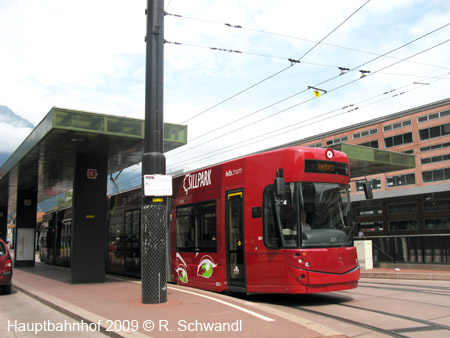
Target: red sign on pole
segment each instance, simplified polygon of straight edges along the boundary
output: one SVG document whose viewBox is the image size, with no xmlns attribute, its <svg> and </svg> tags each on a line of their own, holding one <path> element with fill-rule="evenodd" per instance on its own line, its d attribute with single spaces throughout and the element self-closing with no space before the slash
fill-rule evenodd
<svg viewBox="0 0 450 338">
<path fill-rule="evenodd" d="M 87 178 L 90 179 L 96 179 L 98 175 L 98 173 L 96 169 L 88 169 L 87 172 Z"/>
</svg>

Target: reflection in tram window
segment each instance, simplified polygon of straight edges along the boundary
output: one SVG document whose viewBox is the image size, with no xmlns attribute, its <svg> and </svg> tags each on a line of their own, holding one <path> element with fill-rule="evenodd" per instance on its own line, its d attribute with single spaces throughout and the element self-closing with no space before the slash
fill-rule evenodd
<svg viewBox="0 0 450 338">
<path fill-rule="evenodd" d="M 187 252 L 195 251 L 206 252 L 217 252 L 217 241 L 216 236 L 217 232 L 216 227 L 216 201 L 209 201 L 185 206 L 177 207 L 177 250 Z"/>
<path fill-rule="evenodd" d="M 442 229 L 450 229 L 450 218 L 428 218 L 426 219 L 425 220 L 425 229 L 429 230 Z"/>
<path fill-rule="evenodd" d="M 393 221 L 389 221 L 389 230 L 395 231 L 397 230 L 401 231 L 412 230 L 418 230 L 419 228 L 418 221 L 419 220 L 416 219 L 412 220 L 405 220 Z"/>
</svg>

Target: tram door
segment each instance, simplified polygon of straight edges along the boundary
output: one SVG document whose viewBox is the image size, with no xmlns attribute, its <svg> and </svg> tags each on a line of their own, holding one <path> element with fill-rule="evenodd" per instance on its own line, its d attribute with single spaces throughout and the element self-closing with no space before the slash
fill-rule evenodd
<svg viewBox="0 0 450 338">
<path fill-rule="evenodd" d="M 244 249 L 243 207 L 243 190 L 238 190 L 240 191 L 227 192 L 226 197 L 226 232 L 227 254 L 227 272 L 229 289 L 237 288 L 241 289 L 246 287 L 245 272 Z"/>
<path fill-rule="evenodd" d="M 125 271 L 132 272 L 139 272 L 141 267 L 140 252 L 140 210 L 125 211 Z"/>
</svg>

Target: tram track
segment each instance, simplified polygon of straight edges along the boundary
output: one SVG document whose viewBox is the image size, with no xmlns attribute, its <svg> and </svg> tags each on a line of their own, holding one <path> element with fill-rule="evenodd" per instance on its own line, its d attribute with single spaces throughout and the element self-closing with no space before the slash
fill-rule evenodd
<svg viewBox="0 0 450 338">
<path fill-rule="evenodd" d="M 391 317 L 394 317 L 423 325 L 419 327 L 415 327 L 392 329 L 389 330 L 379 327 L 358 321 L 335 315 L 311 309 L 301 308 L 298 310 L 305 312 L 340 321 L 352 325 L 367 329 L 394 337 L 411 337 L 400 333 L 403 332 L 412 332 L 442 330 L 448 330 L 450 336 L 450 326 L 443 325 L 428 321 L 406 316 L 398 315 L 386 312 L 380 311 L 370 310 L 353 306 L 343 305 L 338 306 L 344 306 L 363 311 L 375 313 L 380 314 Z"/>
<path fill-rule="evenodd" d="M 316 309 L 312 309 L 311 306 L 296 306 L 295 308 L 300 311 L 335 320 L 383 334 L 393 337 L 412 337 L 406 333 L 414 333 L 428 331 L 448 331 L 447 335 L 450 336 L 450 325 L 446 325 L 414 317 L 381 310 L 366 308 L 350 304 L 335 302 L 312 295 L 301 295 L 302 300 L 308 299 L 316 304 L 319 303 L 333 306 L 332 311 L 334 312 L 330 313 Z M 383 323 L 382 317 L 391 319 L 394 318 L 409 324 L 408 327 L 403 327 L 388 329 L 381 327 Z M 358 320 L 348 318 L 343 315 L 336 315 L 339 313 L 346 313 L 348 312 L 338 310 L 343 308 L 355 310 L 358 313 L 353 315 L 359 318 Z M 360 318 L 370 318 L 374 314 L 378 315 L 378 319 L 381 325 L 377 326 L 369 323 L 364 323 Z"/>
<path fill-rule="evenodd" d="M 268 296 L 262 295 L 253 297 L 253 301 L 271 306 L 291 315 L 318 323 L 335 329 L 350 337 L 355 337 L 371 333 L 376 336 L 405 337 L 411 338 L 430 334 L 433 338 L 442 337 L 450 337 L 450 305 L 446 300 L 450 295 L 450 288 L 443 285 L 432 285 L 402 284 L 388 283 L 380 285 L 376 282 L 364 282 L 356 289 L 324 294 L 307 294 L 291 296 L 277 295 Z"/>
<path fill-rule="evenodd" d="M 437 290 L 448 291 L 448 296 L 450 296 L 450 287 L 438 286 L 421 285 L 405 284 L 387 283 L 371 282 L 363 282 L 359 281 L 358 287 L 366 287 L 386 289 L 395 290 L 399 290 L 419 292 L 423 293 L 428 291 L 429 290 Z M 376 286 L 372 286 L 368 284 L 376 284 Z M 388 285 L 390 287 L 388 287 L 384 285 Z"/>
</svg>

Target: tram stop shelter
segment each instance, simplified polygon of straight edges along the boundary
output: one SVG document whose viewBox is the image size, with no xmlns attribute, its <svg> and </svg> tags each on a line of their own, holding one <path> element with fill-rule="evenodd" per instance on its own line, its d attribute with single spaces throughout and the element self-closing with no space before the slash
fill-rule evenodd
<svg viewBox="0 0 450 338">
<path fill-rule="evenodd" d="M 73 189 L 73 214 L 71 260 L 71 277 L 73 283 L 103 282 L 105 278 L 105 244 L 108 175 L 142 161 L 144 149 L 145 120 L 86 112 L 82 111 L 53 107 L 45 117 L 3 165 L 0 169 L 0 238 L 6 238 L 8 214 L 16 212 L 16 233 L 14 266 L 35 266 L 35 236 L 37 203 Z M 187 126 L 164 123 L 164 151 L 169 151 L 187 143 Z"/>
<path fill-rule="evenodd" d="M 73 219 L 71 237 L 71 283 L 88 283 L 105 282 L 106 215 L 106 201 L 108 175 L 142 161 L 144 142 L 144 120 L 99 114 L 75 110 L 54 107 L 3 165 L 0 169 L 0 237 L 6 238 L 7 215 L 16 212 L 16 242 L 14 260 L 15 266 L 35 266 L 35 233 L 37 204 L 41 201 L 73 189 Z M 415 156 L 345 144 L 339 144 L 332 147 L 347 153 L 350 163 L 350 172 L 352 177 L 368 176 L 379 173 L 415 168 Z M 187 143 L 187 126 L 164 123 L 164 150 L 169 151 Z"/>
</svg>

